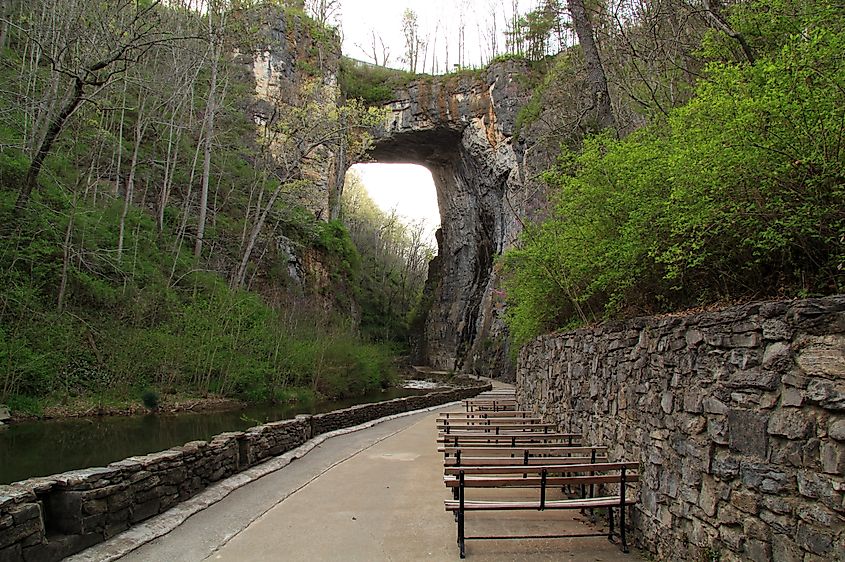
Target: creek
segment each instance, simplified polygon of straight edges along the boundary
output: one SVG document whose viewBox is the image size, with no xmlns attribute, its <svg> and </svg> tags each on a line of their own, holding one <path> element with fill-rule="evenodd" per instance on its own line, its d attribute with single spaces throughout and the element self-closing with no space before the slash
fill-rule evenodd
<svg viewBox="0 0 845 562">
<path fill-rule="evenodd" d="M 101 466 L 129 457 L 148 454 L 198 440 L 208 440 L 216 434 L 233 431 L 241 431 L 260 424 L 292 418 L 299 414 L 314 414 L 347 408 L 354 405 L 383 401 L 430 392 L 430 389 L 395 387 L 351 399 L 315 402 L 310 404 L 259 404 L 236 410 L 153 414 L 137 416 L 110 416 L 24 422 L 7 426 L 0 430 L 0 485 L 40 476 L 46 476 L 77 469 Z"/>
</svg>

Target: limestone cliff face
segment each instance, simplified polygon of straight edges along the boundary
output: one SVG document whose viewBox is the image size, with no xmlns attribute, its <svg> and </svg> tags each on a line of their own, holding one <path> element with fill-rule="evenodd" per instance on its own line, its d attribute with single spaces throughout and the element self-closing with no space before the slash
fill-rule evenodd
<svg viewBox="0 0 845 562">
<path fill-rule="evenodd" d="M 391 111 L 387 121 L 377 135 L 374 159 L 383 162 L 410 162 L 422 164 L 430 169 L 435 179 L 441 217 L 441 229 L 438 235 L 439 256 L 431 269 L 426 289 L 427 319 L 416 345 L 417 359 L 438 368 L 472 370 L 501 377 L 508 371 L 506 331 L 501 319 L 503 300 L 496 288 L 495 258 L 516 239 L 526 203 L 518 152 L 512 144 L 517 110 L 529 94 L 520 87 L 517 77 L 526 70 L 516 62 L 495 64 L 481 77 L 442 77 L 420 80 L 397 92 L 397 99 L 388 105 Z"/>
<path fill-rule="evenodd" d="M 327 105 L 336 105 L 339 101 L 336 85 L 340 61 L 339 39 L 325 40 L 322 35 L 315 36 L 311 28 L 316 24 L 300 15 L 271 7 L 266 14 L 266 48 L 250 60 L 255 86 L 254 102 L 248 110 L 257 126 L 260 140 L 269 142 L 272 151 L 271 128 L 287 105 L 296 105 L 305 88 L 315 91 L 319 101 Z M 344 156 L 324 147 L 318 147 L 304 163 L 300 172 L 302 177 L 309 180 L 309 186 L 297 192 L 297 202 L 320 218 L 327 220 L 331 218 L 335 195 L 340 191 L 347 166 Z"/>
</svg>

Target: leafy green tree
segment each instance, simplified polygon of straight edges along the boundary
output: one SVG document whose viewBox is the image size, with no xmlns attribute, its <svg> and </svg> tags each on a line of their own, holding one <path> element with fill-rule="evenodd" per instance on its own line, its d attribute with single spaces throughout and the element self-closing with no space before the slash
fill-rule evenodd
<svg viewBox="0 0 845 562">
<path fill-rule="evenodd" d="M 763 40 L 749 36 L 751 46 L 757 45 L 755 63 L 736 62 L 720 36 L 711 36 L 707 47 L 714 56 L 723 51 L 728 60 L 710 63 L 692 101 L 669 112 L 668 120 L 643 129 L 620 141 L 604 135 L 587 139 L 580 152 L 564 151 L 557 166 L 544 177 L 555 190 L 554 209 L 548 220 L 527 228 L 518 247 L 505 256 L 511 328 L 521 342 L 543 331 L 602 318 L 668 310 L 726 300 L 833 293 L 845 291 L 845 245 L 845 149 L 839 137 L 845 116 L 845 63 L 839 53 L 845 43 L 842 9 L 824 2 L 808 12 L 797 32 Z M 733 16 L 736 27 L 743 30 L 756 15 L 739 11 Z M 781 20 L 775 11 L 771 21 Z"/>
</svg>

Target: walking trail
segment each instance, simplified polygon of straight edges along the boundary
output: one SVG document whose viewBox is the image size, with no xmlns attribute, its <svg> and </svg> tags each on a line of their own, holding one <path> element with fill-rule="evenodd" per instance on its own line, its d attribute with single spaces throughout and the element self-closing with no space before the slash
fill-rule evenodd
<svg viewBox="0 0 845 562">
<path fill-rule="evenodd" d="M 436 416 L 443 411 L 458 411 L 458 405 L 386 421 L 362 430 L 329 439 L 284 468 L 250 482 L 177 525 L 178 521 L 167 522 L 167 512 L 145 524 L 150 528 L 176 528 L 119 558 L 120 554 L 135 546 L 127 537 L 119 536 L 78 556 L 77 560 L 179 561 L 393 561 L 400 562 L 420 560 L 458 561 L 455 518 L 444 510 L 443 501 L 451 496 L 443 484 L 443 459 L 436 446 Z M 603 537 L 573 539 L 468 541 L 467 561 L 576 561 L 637 562 L 642 559 L 634 552 L 626 555 Z M 468 534 L 555 534 L 592 532 L 595 528 L 576 511 L 470 513 L 467 517 Z M 144 528 L 128 532 L 144 537 Z"/>
</svg>

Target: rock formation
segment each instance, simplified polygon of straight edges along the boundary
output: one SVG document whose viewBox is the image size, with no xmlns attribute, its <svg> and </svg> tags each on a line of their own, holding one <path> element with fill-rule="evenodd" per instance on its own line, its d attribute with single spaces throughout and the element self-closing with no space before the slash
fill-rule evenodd
<svg viewBox="0 0 845 562">
<path fill-rule="evenodd" d="M 495 258 L 515 239 L 525 204 L 518 162 L 518 152 L 513 145 L 516 111 L 527 94 L 516 79 L 526 69 L 519 63 L 505 62 L 492 65 L 482 77 L 461 75 L 419 79 L 396 93 L 398 98 L 389 104 L 390 114 L 382 130 L 377 132 L 374 159 L 380 162 L 404 162 L 424 165 L 431 171 L 435 181 L 441 217 L 441 228 L 438 234 L 438 257 L 432 265 L 426 290 L 427 318 L 416 345 L 417 360 L 441 369 L 476 370 L 485 374 L 502 374 L 507 368 L 507 339 L 501 317 L 502 303 L 495 293 Z"/>
</svg>

